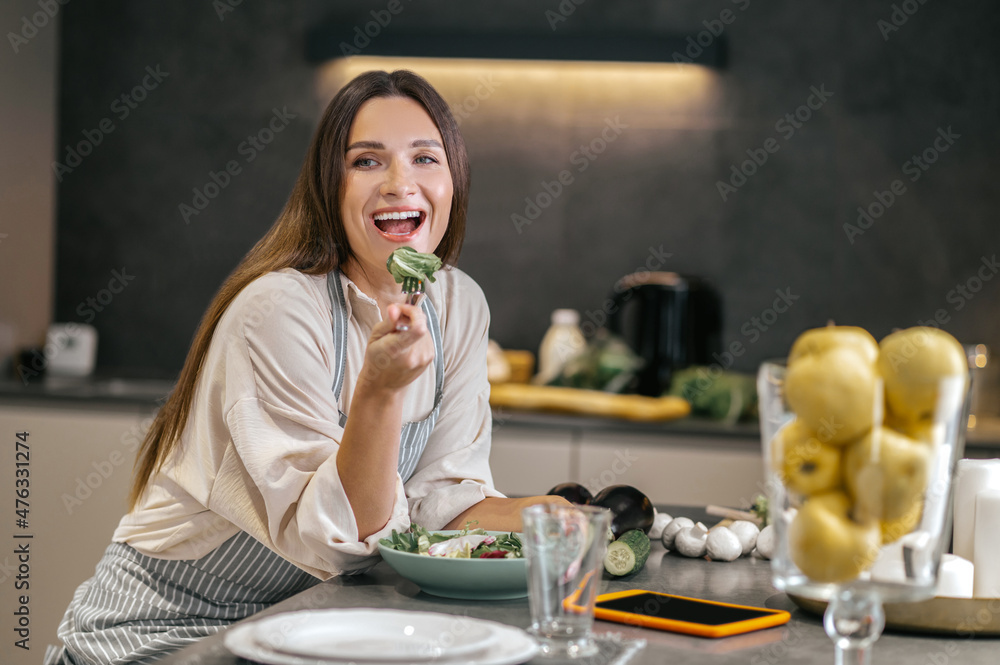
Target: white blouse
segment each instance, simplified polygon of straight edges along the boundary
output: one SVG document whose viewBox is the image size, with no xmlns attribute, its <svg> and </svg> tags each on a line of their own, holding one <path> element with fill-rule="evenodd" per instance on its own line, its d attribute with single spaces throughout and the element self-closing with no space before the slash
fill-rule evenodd
<svg viewBox="0 0 1000 665">
<path fill-rule="evenodd" d="M 112 538 L 154 558 L 195 559 L 204 556 L 242 529 L 299 567 L 321 579 L 363 571 L 373 565 L 379 539 L 415 523 L 436 530 L 485 497 L 503 497 L 494 489 L 489 464 L 491 421 L 486 364 L 489 312 L 482 290 L 469 276 L 454 267 L 437 272 L 426 292 L 439 315 L 444 353 L 444 383 L 440 415 L 414 474 L 404 486 L 398 475 L 392 516 L 382 530 L 359 542 L 356 522 L 337 470 L 337 450 L 343 433 L 333 392 L 331 306 L 325 275 L 310 276 L 289 268 L 262 276 L 243 289 L 220 319 L 199 377 L 190 414 L 176 451 L 150 481 L 138 506 L 122 519 Z M 377 303 L 342 275 L 347 304 L 348 327 L 345 375 L 340 407 L 350 418 L 350 400 L 360 372 L 372 327 L 382 319 Z M 434 368 L 432 363 L 407 389 L 402 422 L 425 419 L 434 406 Z"/>
</svg>

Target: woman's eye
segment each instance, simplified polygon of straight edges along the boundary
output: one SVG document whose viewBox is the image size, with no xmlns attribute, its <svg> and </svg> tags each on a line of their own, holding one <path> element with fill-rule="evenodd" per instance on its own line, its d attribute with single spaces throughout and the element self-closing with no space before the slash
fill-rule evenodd
<svg viewBox="0 0 1000 665">
<path fill-rule="evenodd" d="M 375 160 L 369 157 L 360 157 L 353 161 L 353 167 L 364 168 L 369 168 L 375 165 Z"/>
<path fill-rule="evenodd" d="M 438 161 L 435 157 L 427 155 L 417 157 L 415 161 L 418 163 L 425 164 L 434 163 L 438 163 Z"/>
</svg>

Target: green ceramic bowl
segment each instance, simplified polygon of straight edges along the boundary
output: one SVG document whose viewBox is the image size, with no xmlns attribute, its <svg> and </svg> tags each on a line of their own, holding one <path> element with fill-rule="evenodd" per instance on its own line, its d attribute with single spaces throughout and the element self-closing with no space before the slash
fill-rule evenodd
<svg viewBox="0 0 1000 665">
<path fill-rule="evenodd" d="M 477 600 L 515 599 L 527 597 L 527 567 L 525 559 L 465 559 L 427 556 L 397 551 L 386 547 L 380 543 L 379 550 L 385 562 L 403 577 L 415 583 L 425 592 L 432 595 L 450 598 Z M 436 533 L 452 534 L 458 531 L 441 531 Z M 487 532 L 493 535 L 499 535 L 503 532 Z"/>
</svg>

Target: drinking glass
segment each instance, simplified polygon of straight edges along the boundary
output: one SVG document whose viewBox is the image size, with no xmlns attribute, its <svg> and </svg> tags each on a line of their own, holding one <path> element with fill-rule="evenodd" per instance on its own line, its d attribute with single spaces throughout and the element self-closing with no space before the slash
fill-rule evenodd
<svg viewBox="0 0 1000 665">
<path fill-rule="evenodd" d="M 539 643 L 541 656 L 564 658 L 587 657 L 599 651 L 591 633 L 594 616 L 594 605 L 600 581 L 611 518 L 610 510 L 588 506 L 571 506 L 555 504 L 538 504 L 522 510 L 525 557 L 527 561 L 529 602 L 532 621 L 529 631 Z"/>
<path fill-rule="evenodd" d="M 770 518 L 775 530 L 775 549 L 771 562 L 774 587 L 794 596 L 827 601 L 823 627 L 834 642 L 837 665 L 870 663 L 872 647 L 884 628 L 883 604 L 924 600 L 934 596 L 941 558 L 950 538 L 952 475 L 962 452 L 968 408 L 968 376 L 953 376 L 921 387 L 936 393 L 936 408 L 917 425 L 904 425 L 886 416 L 881 380 L 877 384 L 871 410 L 873 426 L 867 434 L 849 442 L 831 442 L 829 432 L 813 431 L 805 438 L 794 429 L 796 417 L 785 399 L 785 362 L 763 362 L 757 375 L 761 432 Z M 840 427 L 834 418 L 831 428 Z"/>
</svg>

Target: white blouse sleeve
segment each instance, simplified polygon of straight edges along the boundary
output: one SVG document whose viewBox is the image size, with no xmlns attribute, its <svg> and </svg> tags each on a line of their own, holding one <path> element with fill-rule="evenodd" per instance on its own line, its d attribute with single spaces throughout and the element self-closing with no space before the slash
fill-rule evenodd
<svg viewBox="0 0 1000 665">
<path fill-rule="evenodd" d="M 470 507 L 488 497 L 504 497 L 494 487 L 489 464 L 492 420 L 486 367 L 489 321 L 489 312 L 485 297 L 477 284 L 461 271 L 453 269 L 455 279 L 448 282 L 448 289 L 435 304 L 441 322 L 445 360 L 444 386 L 440 414 L 414 474 L 406 484 L 411 520 L 429 529 L 439 529 Z"/>
<path fill-rule="evenodd" d="M 356 521 L 337 469 L 336 456 L 343 433 L 332 388 L 333 355 L 329 305 L 316 298 L 316 292 L 303 287 L 304 276 L 278 272 L 249 285 L 235 300 L 220 323 L 212 342 L 227 344 L 225 369 L 227 391 L 225 417 L 231 436 L 212 488 L 208 507 L 261 540 L 285 558 L 323 579 L 338 574 L 360 572 L 375 564 L 378 539 L 409 526 L 408 507 L 402 483 L 397 480 L 392 516 L 382 530 L 359 542 Z"/>
</svg>

